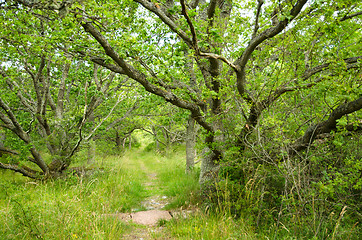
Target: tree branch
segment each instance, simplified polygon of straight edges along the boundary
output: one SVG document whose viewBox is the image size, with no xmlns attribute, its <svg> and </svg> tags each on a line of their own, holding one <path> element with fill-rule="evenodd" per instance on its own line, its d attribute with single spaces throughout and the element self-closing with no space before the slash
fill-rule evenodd
<svg viewBox="0 0 362 240">
<path fill-rule="evenodd" d="M 277 99 L 283 94 L 287 92 L 289 92 L 297 90 L 309 88 L 314 86 L 321 81 L 322 81 L 323 78 L 318 78 L 317 80 L 311 83 L 306 84 L 294 87 L 287 87 L 285 86 L 276 90 L 271 94 L 268 97 L 268 98 L 261 101 L 261 105 L 263 109 L 269 107 L 271 103 L 272 103 Z M 304 81 L 311 77 L 317 73 L 322 71 L 329 67 L 330 63 L 326 63 L 307 70 L 303 73 L 302 78 Z M 344 59 L 344 61 L 347 65 L 347 70 L 360 60 L 358 59 L 362 59 L 362 55 L 357 57 L 353 57 Z M 292 83 L 297 81 L 297 79 L 293 79 Z"/>
<path fill-rule="evenodd" d="M 121 68 L 119 66 L 107 63 L 106 64 L 106 60 L 100 57 L 96 56 L 90 56 L 86 54 L 86 53 L 82 51 L 78 51 L 77 53 L 79 54 L 84 58 L 89 57 L 89 58 L 92 62 L 104 67 L 112 71 L 113 72 L 121 74 L 125 74 L 124 70 Z"/>
<path fill-rule="evenodd" d="M 2 121 L 6 121 L 3 123 L 12 128 L 8 128 L 27 144 L 31 142 L 30 136 L 26 133 L 18 122 L 15 116 L 12 111 L 8 106 L 2 99 L 0 96 L 0 108 L 1 108 L 5 111 L 6 115 L 1 113 L 0 112 L 0 117 Z M 42 169 L 45 174 L 48 174 L 49 170 L 48 167 L 41 157 L 38 151 L 33 147 L 31 147 L 30 151 L 35 160 L 35 163 Z"/>
<path fill-rule="evenodd" d="M 223 56 L 217 54 L 211 53 L 199 52 L 199 54 L 197 55 L 208 58 L 217 59 L 222 61 L 228 65 L 237 72 L 240 71 L 240 68 L 230 61 Z"/>
<path fill-rule="evenodd" d="M 170 18 L 165 14 L 159 6 L 159 5 L 153 3 L 146 0 L 136 0 L 134 1 L 140 3 L 143 7 L 156 14 L 166 25 L 170 27 L 170 29 L 174 32 L 182 39 L 183 39 L 186 44 L 191 47 L 193 46 L 193 42 L 181 28 Z"/>
<path fill-rule="evenodd" d="M 88 141 L 94 134 L 97 130 L 103 123 L 105 121 L 110 117 L 114 110 L 118 105 L 121 101 L 121 97 L 122 95 L 121 93 L 118 97 L 118 98 L 116 102 L 112 108 L 111 109 L 107 116 L 103 118 L 100 122 L 92 131 L 85 139 L 85 141 Z"/>
<path fill-rule="evenodd" d="M 154 85 L 147 80 L 147 76 L 137 70 L 118 55 L 118 54 L 111 46 L 104 36 L 93 26 L 91 22 L 87 21 L 83 16 L 77 15 L 78 20 L 85 30 L 91 34 L 99 43 L 103 48 L 106 54 L 113 59 L 116 64 L 123 69 L 125 75 L 138 82 L 144 87 L 146 91 L 162 97 L 167 101 L 178 107 L 189 110 L 193 113 L 192 114 L 196 121 L 208 131 L 213 132 L 212 126 L 208 123 L 207 123 L 202 115 L 198 106 L 192 102 L 186 101 L 178 97 L 173 93 L 165 90 Z"/>
<path fill-rule="evenodd" d="M 3 153 L 12 155 L 16 155 L 16 156 L 20 155 L 17 151 L 9 149 L 4 147 L 0 147 L 0 153 Z M 30 161 L 30 162 L 37 163 L 34 158 L 29 157 L 26 159 Z"/>
<path fill-rule="evenodd" d="M 30 142 L 30 138 L 29 136 L 23 129 L 17 120 L 14 114 L 8 105 L 3 101 L 1 97 L 0 98 L 0 108 L 2 108 L 5 112 L 8 118 L 11 122 L 4 122 L 9 125 L 10 124 L 14 126 L 15 127 L 9 130 L 11 130 L 19 136 L 25 143 L 29 143 Z"/>
<path fill-rule="evenodd" d="M 62 119 L 63 118 L 64 106 L 64 99 L 66 88 L 66 80 L 68 77 L 69 72 L 71 63 L 71 59 L 68 57 L 66 60 L 66 62 L 63 68 L 60 85 L 59 84 L 59 88 L 57 100 L 55 112 L 58 119 Z"/>
<path fill-rule="evenodd" d="M 256 37 L 258 29 L 259 29 L 259 22 L 258 24 L 260 14 L 261 8 L 264 3 L 264 0 L 258 0 L 257 10 L 255 19 L 254 30 L 252 36 L 253 40 Z"/>
<path fill-rule="evenodd" d="M 211 27 L 213 22 L 213 20 L 212 20 L 214 16 L 216 8 L 217 2 L 219 0 L 211 0 L 209 4 L 209 6 L 207 10 L 207 15 L 208 19 L 210 22 L 209 21 L 209 26 L 207 27 Z"/>
<path fill-rule="evenodd" d="M 233 63 L 240 68 L 240 71 L 236 72 L 237 80 L 237 88 L 240 95 L 242 97 L 245 99 L 251 99 L 247 95 L 245 91 L 245 84 L 246 80 L 245 71 L 245 67 L 251 55 L 255 51 L 256 47 L 266 40 L 273 37 L 281 32 L 288 24 L 290 22 L 298 15 L 308 0 L 298 0 L 290 12 L 290 17 L 285 19 L 281 21 L 275 26 L 267 29 L 255 37 L 251 39 L 243 54 Z"/>
<path fill-rule="evenodd" d="M 107 126 L 106 131 L 110 130 L 112 128 L 129 116 L 133 111 L 139 107 L 138 105 L 139 101 L 137 100 L 131 108 L 129 109 L 128 110 L 123 116 L 117 119 L 111 123 Z"/>
<path fill-rule="evenodd" d="M 281 32 L 300 12 L 302 8 L 308 0 L 299 0 L 289 13 L 291 17 L 285 19 L 281 21 L 274 27 L 269 28 L 264 31 L 251 40 L 240 58 L 236 60 L 234 64 L 239 66 L 241 67 L 245 67 L 252 53 L 258 45 L 259 45 L 266 40 L 273 37 Z"/>
<path fill-rule="evenodd" d="M 281 96 L 285 93 L 294 91 L 302 89 L 310 88 L 314 86 L 323 80 L 323 78 L 319 78 L 311 83 L 306 84 L 293 87 L 284 86 L 273 91 L 268 97 L 263 100 L 259 102 L 254 101 L 251 106 L 249 115 L 246 119 L 246 124 L 241 131 L 238 137 L 237 145 L 242 146 L 242 142 L 245 137 L 257 124 L 260 116 L 262 112 L 266 109 L 275 101 Z M 315 67 L 306 71 L 302 76 L 302 80 L 306 80 L 311 77 L 315 74 L 324 70 L 331 64 L 327 63 Z M 362 58 L 362 56 L 357 56 L 359 57 L 355 57 L 344 59 L 347 65 L 347 69 L 352 66 L 358 62 L 358 60 Z M 298 80 L 296 78 L 289 83 L 294 83 Z"/>
<path fill-rule="evenodd" d="M 7 74 L 5 72 L 1 66 L 0 67 L 0 73 L 4 78 L 7 84 L 12 91 L 15 92 L 18 97 L 23 105 L 33 113 L 35 113 L 35 108 L 30 104 L 34 104 L 35 103 L 25 97 L 24 96 L 21 91 L 20 89 L 21 89 L 19 85 L 14 81 L 11 81 L 11 80 Z"/>
<path fill-rule="evenodd" d="M 344 103 L 340 105 L 332 111 L 327 120 L 318 123 L 308 128 L 303 136 L 295 141 L 295 142 L 290 148 L 288 152 L 291 154 L 295 154 L 299 151 L 303 150 L 309 147 L 312 142 L 316 139 L 317 135 L 325 133 L 328 133 L 337 128 L 337 121 L 341 118 L 346 115 L 362 109 L 362 96 L 356 100 Z"/>
<path fill-rule="evenodd" d="M 181 5 L 182 9 L 182 13 L 184 16 L 190 29 L 192 35 L 192 39 L 193 47 L 197 53 L 199 51 L 197 37 L 195 29 L 191 20 L 187 12 L 186 7 L 185 0 L 180 0 Z"/>
<path fill-rule="evenodd" d="M 350 15 L 346 15 L 342 17 L 339 21 L 344 21 L 352 18 L 358 16 L 362 15 L 362 12 L 358 12 Z"/>
<path fill-rule="evenodd" d="M 324 63 L 326 64 L 319 65 L 310 69 L 307 70 L 303 73 L 302 78 L 304 80 L 308 79 L 309 78 L 315 74 L 324 70 L 329 67 L 331 63 Z M 356 56 L 358 57 L 354 57 L 343 59 L 343 60 L 346 64 L 348 69 L 358 62 L 359 59 L 362 59 L 362 56 Z"/>
<path fill-rule="evenodd" d="M 21 173 L 24 176 L 34 179 L 41 179 L 41 175 L 42 176 L 40 172 L 38 172 L 26 167 L 21 167 L 17 165 L 9 164 L 5 164 L 0 162 L 0 168 L 5 169 L 11 170 L 15 172 Z"/>
</svg>

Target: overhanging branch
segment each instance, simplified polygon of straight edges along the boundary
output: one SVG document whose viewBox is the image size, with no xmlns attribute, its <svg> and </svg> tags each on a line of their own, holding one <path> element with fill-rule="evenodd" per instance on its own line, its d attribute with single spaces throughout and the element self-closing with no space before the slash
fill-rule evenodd
<svg viewBox="0 0 362 240">
<path fill-rule="evenodd" d="M 297 139 L 294 144 L 290 147 L 289 152 L 290 154 L 294 154 L 305 149 L 309 147 L 311 143 L 315 140 L 317 136 L 324 133 L 328 133 L 337 128 L 337 121 L 341 118 L 346 115 L 362 109 L 362 97 L 361 97 L 353 101 L 348 102 L 341 104 L 336 108 L 332 111 L 327 120 L 320 122 L 309 127 L 301 138 Z"/>
<path fill-rule="evenodd" d="M 129 64 L 122 58 L 119 55 L 112 47 L 104 36 L 93 26 L 92 22 L 88 21 L 86 18 L 79 14 L 78 13 L 77 18 L 79 22 L 85 30 L 87 32 L 92 35 L 95 40 L 101 45 L 107 55 L 112 58 L 115 63 L 121 68 L 123 69 L 125 75 L 136 81 L 142 85 L 145 89 L 147 91 L 153 94 L 160 96 L 172 104 L 178 107 L 191 111 L 192 115 L 199 124 L 204 127 L 207 131 L 212 132 L 214 131 L 212 126 L 206 122 L 200 111 L 199 107 L 195 104 L 178 97 L 174 93 L 158 87 L 153 84 L 147 80 L 147 76 L 139 71 Z"/>
</svg>

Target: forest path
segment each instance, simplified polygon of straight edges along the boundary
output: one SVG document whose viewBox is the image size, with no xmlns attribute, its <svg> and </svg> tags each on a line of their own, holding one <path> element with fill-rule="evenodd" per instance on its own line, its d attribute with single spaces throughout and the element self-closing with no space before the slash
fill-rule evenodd
<svg viewBox="0 0 362 240">
<path fill-rule="evenodd" d="M 138 169 L 137 173 L 143 177 L 143 185 L 147 196 L 140 204 L 140 209 L 132 209 L 132 213 L 124 213 L 120 214 L 120 218 L 132 226 L 131 231 L 122 236 L 122 239 L 137 239 L 141 240 L 152 239 L 172 239 L 163 231 L 163 227 L 159 223 L 165 220 L 170 220 L 172 217 L 169 211 L 164 210 L 164 208 L 168 203 L 168 197 L 162 194 L 163 187 L 158 177 L 158 170 L 163 167 L 161 162 L 155 154 L 153 159 L 145 158 L 144 159 L 140 153 L 140 157 L 136 158 L 136 159 L 125 156 L 124 163 L 127 167 L 136 168 Z M 157 232 L 158 238 L 154 237 Z"/>
</svg>

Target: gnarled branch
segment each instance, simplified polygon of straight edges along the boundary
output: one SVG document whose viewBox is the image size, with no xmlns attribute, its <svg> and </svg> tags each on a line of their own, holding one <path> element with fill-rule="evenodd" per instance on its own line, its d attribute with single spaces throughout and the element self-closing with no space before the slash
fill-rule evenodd
<svg viewBox="0 0 362 240">
<path fill-rule="evenodd" d="M 337 128 L 337 121 L 341 118 L 346 115 L 362 109 L 362 97 L 361 97 L 353 101 L 348 102 L 341 104 L 332 111 L 327 120 L 320 122 L 309 127 L 301 138 L 297 139 L 294 144 L 290 147 L 289 152 L 290 154 L 294 154 L 299 151 L 303 150 L 309 147 L 310 145 L 316 138 L 320 134 L 328 133 Z"/>
</svg>

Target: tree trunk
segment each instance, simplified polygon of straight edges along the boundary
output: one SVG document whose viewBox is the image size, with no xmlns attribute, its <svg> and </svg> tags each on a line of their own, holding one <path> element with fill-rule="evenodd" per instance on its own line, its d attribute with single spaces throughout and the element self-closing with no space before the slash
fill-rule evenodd
<svg viewBox="0 0 362 240">
<path fill-rule="evenodd" d="M 199 183 L 201 187 L 202 193 L 205 196 L 212 196 L 210 195 L 214 192 L 215 182 L 217 181 L 219 169 L 220 167 L 219 163 L 220 157 L 219 155 L 208 149 L 207 149 L 204 156 L 203 157 L 201 165 L 201 170 L 199 178 Z"/>
<path fill-rule="evenodd" d="M 131 150 L 132 146 L 132 138 L 130 133 L 129 138 L 129 150 Z"/>
<path fill-rule="evenodd" d="M 190 116 L 189 120 L 188 121 L 186 133 L 186 172 L 188 173 L 194 168 L 196 153 L 195 147 L 196 135 L 195 120 Z"/>
<path fill-rule="evenodd" d="M 4 148 L 4 142 L 6 138 L 6 136 L 4 132 L 0 132 L 0 148 Z M 0 157 L 2 157 L 2 153 L 0 151 Z"/>
<path fill-rule="evenodd" d="M 89 141 L 88 156 L 87 164 L 92 164 L 94 161 L 96 150 L 96 146 L 95 142 L 93 138 L 92 137 Z"/>
<path fill-rule="evenodd" d="M 121 142 L 121 139 L 117 130 L 116 131 L 116 136 L 115 140 L 117 149 L 120 149 L 121 145 L 121 143 L 123 147 L 124 149 L 124 144 L 123 144 Z"/>
<path fill-rule="evenodd" d="M 127 138 L 125 138 L 127 137 L 123 138 L 122 145 L 122 149 L 125 150 L 125 146 Z"/>
<path fill-rule="evenodd" d="M 160 150 L 160 146 L 157 135 L 157 132 L 154 126 L 152 126 L 152 131 L 155 139 L 156 147 L 156 151 L 159 152 Z"/>
<path fill-rule="evenodd" d="M 170 145 L 171 145 L 170 137 L 165 128 L 162 128 L 162 132 L 163 134 L 164 140 L 166 151 L 168 150 Z"/>
<path fill-rule="evenodd" d="M 62 173 L 62 172 L 68 168 L 69 165 L 70 164 L 65 161 L 59 158 L 55 158 L 49 165 L 48 167 L 49 167 L 50 176 L 53 178 L 58 178 Z"/>
</svg>

